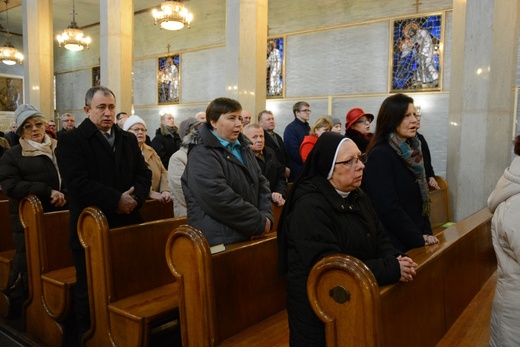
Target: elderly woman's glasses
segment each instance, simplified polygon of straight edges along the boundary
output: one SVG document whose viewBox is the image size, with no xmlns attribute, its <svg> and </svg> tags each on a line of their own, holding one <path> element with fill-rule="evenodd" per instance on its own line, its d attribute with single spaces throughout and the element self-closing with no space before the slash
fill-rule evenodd
<svg viewBox="0 0 520 347">
<path fill-rule="evenodd" d="M 147 129 L 143 128 L 130 128 L 129 130 L 136 133 L 140 132 L 145 133 L 147 132 Z"/>
<path fill-rule="evenodd" d="M 26 124 L 23 126 L 23 130 L 26 131 L 30 131 L 34 128 L 33 127 L 39 128 L 38 129 L 43 127 L 44 123 L 42 122 L 37 122 L 33 124 Z"/>
<path fill-rule="evenodd" d="M 336 162 L 333 164 L 338 165 L 340 164 L 350 168 L 351 167 L 357 164 L 359 160 L 363 164 L 367 162 L 367 154 L 364 153 L 359 156 L 360 157 L 353 158 L 349 160 L 346 161 Z"/>
</svg>

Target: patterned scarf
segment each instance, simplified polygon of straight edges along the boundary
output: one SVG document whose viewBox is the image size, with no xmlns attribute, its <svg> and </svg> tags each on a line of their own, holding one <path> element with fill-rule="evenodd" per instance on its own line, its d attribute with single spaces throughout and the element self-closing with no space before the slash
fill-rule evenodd
<svg viewBox="0 0 520 347">
<path fill-rule="evenodd" d="M 423 158 L 420 141 L 416 136 L 407 140 L 409 141 L 404 141 L 393 133 L 391 133 L 388 138 L 388 143 L 396 152 L 403 161 L 408 169 L 413 173 L 419 186 L 423 202 L 422 215 L 426 216 L 430 215 L 431 204 L 428 185 L 426 179 L 425 170 L 423 162 Z"/>
</svg>

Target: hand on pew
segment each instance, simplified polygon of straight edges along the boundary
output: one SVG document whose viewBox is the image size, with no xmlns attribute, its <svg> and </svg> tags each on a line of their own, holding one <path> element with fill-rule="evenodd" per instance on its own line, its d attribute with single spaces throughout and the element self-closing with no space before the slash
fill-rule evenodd
<svg viewBox="0 0 520 347">
<path fill-rule="evenodd" d="M 56 190 L 52 190 L 51 193 L 50 202 L 53 206 L 57 207 L 61 207 L 65 205 L 67 201 L 66 200 L 64 194 Z"/>
<path fill-rule="evenodd" d="M 165 204 L 170 202 L 171 200 L 171 194 L 169 191 L 165 191 L 161 193 L 160 193 L 156 191 L 150 191 L 149 198 L 160 202 Z"/>
<path fill-rule="evenodd" d="M 401 275 L 400 281 L 402 282 L 406 282 L 413 281 L 413 276 L 417 275 L 416 274 L 415 268 L 419 265 L 416 263 L 410 258 L 406 256 L 398 256 L 397 259 L 399 263 L 400 267 Z"/>
<path fill-rule="evenodd" d="M 120 214 L 129 214 L 137 207 L 138 203 L 134 198 L 132 195 L 134 191 L 134 187 L 132 186 L 129 190 L 125 191 L 121 196 L 119 201 L 117 210 L 116 212 Z"/>
<path fill-rule="evenodd" d="M 429 185 L 430 186 L 438 190 L 441 189 L 436 180 L 435 177 L 429 177 L 428 183 Z"/>
<path fill-rule="evenodd" d="M 438 243 L 439 243 L 439 241 L 437 237 L 432 235 L 428 235 L 424 234 L 423 237 L 425 241 L 425 245 L 432 245 Z"/>
</svg>

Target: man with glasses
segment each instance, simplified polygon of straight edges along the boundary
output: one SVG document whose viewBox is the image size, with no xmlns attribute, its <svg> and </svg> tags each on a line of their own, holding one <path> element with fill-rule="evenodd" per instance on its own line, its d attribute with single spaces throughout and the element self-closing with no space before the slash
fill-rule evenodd
<svg viewBox="0 0 520 347">
<path fill-rule="evenodd" d="M 310 105 L 304 101 L 299 101 L 293 105 L 293 112 L 295 119 L 285 128 L 284 135 L 284 143 L 286 151 L 290 158 L 290 174 L 289 181 L 293 181 L 297 178 L 303 164 L 300 154 L 300 146 L 305 136 L 309 134 L 310 130 L 310 127 L 308 123 L 311 114 Z"/>
<path fill-rule="evenodd" d="M 64 133 L 71 130 L 75 129 L 75 121 L 74 117 L 75 116 L 70 113 L 64 113 L 61 117 L 61 130 L 57 132 L 57 136 L 58 138 Z"/>
</svg>

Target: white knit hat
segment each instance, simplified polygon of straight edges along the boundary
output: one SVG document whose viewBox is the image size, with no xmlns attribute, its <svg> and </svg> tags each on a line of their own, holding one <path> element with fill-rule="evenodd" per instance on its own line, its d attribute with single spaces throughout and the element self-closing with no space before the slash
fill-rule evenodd
<svg viewBox="0 0 520 347">
<path fill-rule="evenodd" d="M 146 128 L 146 124 L 144 120 L 138 116 L 137 115 L 133 115 L 128 118 L 124 124 L 123 129 L 124 130 L 126 131 L 135 124 L 143 124 Z"/>
</svg>

